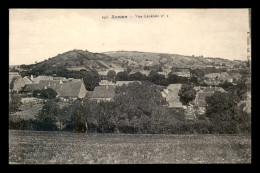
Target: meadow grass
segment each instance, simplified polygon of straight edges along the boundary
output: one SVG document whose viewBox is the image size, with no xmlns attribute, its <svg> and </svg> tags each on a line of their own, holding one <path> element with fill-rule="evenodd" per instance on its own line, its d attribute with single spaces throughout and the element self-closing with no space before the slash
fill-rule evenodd
<svg viewBox="0 0 260 173">
<path fill-rule="evenodd" d="M 251 163 L 251 137 L 248 135 L 175 135 L 153 134 L 149 135 L 137 134 L 106 134 L 84 133 L 62 132 L 49 132 L 14 130 L 9 130 L 9 163 L 12 164 L 154 164 L 152 163 L 161 164 L 171 163 L 184 164 L 189 163 L 193 164 L 208 163 Z"/>
</svg>

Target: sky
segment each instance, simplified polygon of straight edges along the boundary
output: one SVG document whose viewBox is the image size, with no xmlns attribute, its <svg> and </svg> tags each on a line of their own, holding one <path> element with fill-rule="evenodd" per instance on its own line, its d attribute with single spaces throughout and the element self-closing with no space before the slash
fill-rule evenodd
<svg viewBox="0 0 260 173">
<path fill-rule="evenodd" d="M 93 52 L 120 51 L 120 50 L 165 53 L 211 57 L 219 57 L 231 60 L 246 60 L 247 56 L 247 32 L 249 32 L 249 20 L 248 9 L 9 9 L 9 65 L 30 64 L 44 60 L 74 49 L 86 50 Z M 111 15 L 118 16 L 127 16 L 127 18 L 121 18 L 113 19 Z M 143 18 L 148 15 L 157 15 L 160 17 Z"/>
</svg>

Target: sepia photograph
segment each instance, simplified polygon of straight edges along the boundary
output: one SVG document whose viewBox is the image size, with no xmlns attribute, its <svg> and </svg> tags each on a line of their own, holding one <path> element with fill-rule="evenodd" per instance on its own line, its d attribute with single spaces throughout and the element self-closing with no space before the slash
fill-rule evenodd
<svg viewBox="0 0 260 173">
<path fill-rule="evenodd" d="M 8 127 L 9 165 L 44 164 L 251 164 L 252 153 L 251 146 L 251 8 L 197 9 L 163 9 L 158 8 L 147 9 L 29 9 L 9 8 L 9 102 Z"/>
</svg>

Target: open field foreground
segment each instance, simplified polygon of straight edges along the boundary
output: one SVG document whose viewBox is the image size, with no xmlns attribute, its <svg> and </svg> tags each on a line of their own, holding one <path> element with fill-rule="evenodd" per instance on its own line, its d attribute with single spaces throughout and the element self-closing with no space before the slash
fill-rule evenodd
<svg viewBox="0 0 260 173">
<path fill-rule="evenodd" d="M 12 164 L 111 164 L 128 164 L 177 163 L 234 163 L 251 163 L 251 137 L 244 135 L 161 135 L 151 135 L 111 134 L 96 134 L 64 132 L 42 132 L 9 130 L 9 163 Z"/>
</svg>

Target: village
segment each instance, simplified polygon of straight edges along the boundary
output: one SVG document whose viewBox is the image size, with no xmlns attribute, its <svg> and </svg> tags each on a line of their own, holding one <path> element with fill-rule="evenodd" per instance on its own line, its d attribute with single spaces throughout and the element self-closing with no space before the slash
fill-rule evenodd
<svg viewBox="0 0 260 173">
<path fill-rule="evenodd" d="M 137 80 L 138 78 L 124 80 L 124 78 L 116 78 L 116 76 L 127 71 L 127 68 L 122 68 L 114 69 L 110 68 L 110 69 L 98 71 L 99 77 L 99 82 L 93 91 L 88 91 L 84 83 L 83 78 L 79 79 L 61 77 L 56 75 L 50 76 L 41 75 L 37 76 L 32 75 L 23 77 L 19 74 L 19 70 L 23 72 L 23 69 L 18 69 L 17 72 L 9 72 L 9 95 L 11 99 L 11 93 L 16 93 L 20 95 L 22 104 L 19 111 L 12 113 L 12 119 L 35 119 L 35 116 L 42 107 L 45 99 L 40 98 L 39 93 L 35 92 L 52 88 L 51 89 L 57 93 L 56 98 L 58 98 L 60 107 L 63 107 L 78 99 L 82 100 L 87 99 L 98 102 L 102 101 L 109 102 L 113 101 L 116 94 L 115 91 L 116 87 L 125 86 L 135 82 L 141 83 L 143 81 Z M 171 109 L 178 110 L 183 110 L 185 114 L 185 120 L 190 120 L 192 121 L 197 119 L 197 115 L 201 115 L 205 114 L 207 105 L 206 98 L 212 96 L 214 93 L 219 92 L 226 93 L 227 91 L 221 87 L 221 84 L 227 83 L 235 86 L 241 77 L 241 74 L 237 73 L 219 72 L 221 73 L 208 73 L 202 78 L 197 77 L 186 68 L 180 68 L 177 70 L 173 71 L 169 69 L 162 69 L 155 73 L 165 79 L 170 75 L 174 75 L 188 80 L 178 83 L 174 82 L 167 85 L 156 85 L 160 87 L 161 95 L 165 100 L 166 102 L 165 106 Z M 181 102 L 179 92 L 184 84 L 191 84 L 196 93 L 195 99 L 185 105 Z M 244 103 L 247 105 L 242 109 L 250 114 L 251 112 L 251 82 L 249 77 L 247 83 L 247 91 L 243 100 L 240 104 Z M 146 70 L 140 70 L 140 68 L 133 69 L 134 65 L 130 66 L 133 70 L 127 73 L 129 76 L 138 74 L 148 79 L 152 70 L 147 70 L 147 67 L 153 63 L 145 60 L 145 66 Z M 194 84 L 190 79 L 195 77 L 199 81 Z M 109 76 L 110 71 L 113 71 L 114 77 L 112 80 Z M 70 70 L 84 71 L 87 69 L 75 68 Z"/>
</svg>

